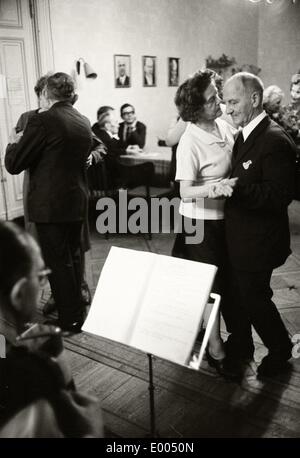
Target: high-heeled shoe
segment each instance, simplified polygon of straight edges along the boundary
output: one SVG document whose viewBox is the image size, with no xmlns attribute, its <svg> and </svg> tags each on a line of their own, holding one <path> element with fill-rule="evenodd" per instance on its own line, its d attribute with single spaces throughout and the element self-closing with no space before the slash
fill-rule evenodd
<svg viewBox="0 0 300 458">
<path fill-rule="evenodd" d="M 219 373 L 217 374 L 223 375 L 224 367 L 224 363 L 225 357 L 221 359 L 216 359 L 210 355 L 209 350 L 207 347 L 206 352 L 206 358 L 209 365 L 209 366 L 214 368 Z"/>
</svg>

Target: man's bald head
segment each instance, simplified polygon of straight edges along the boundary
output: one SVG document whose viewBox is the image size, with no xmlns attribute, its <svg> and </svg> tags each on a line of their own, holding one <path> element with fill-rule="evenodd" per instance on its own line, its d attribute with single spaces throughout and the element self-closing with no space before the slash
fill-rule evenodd
<svg viewBox="0 0 300 458">
<path fill-rule="evenodd" d="M 231 77 L 226 81 L 226 85 L 234 85 L 245 91 L 249 96 L 254 92 L 258 93 L 261 99 L 261 105 L 263 98 L 264 86 L 262 80 L 257 76 L 247 72 L 239 72 Z"/>
<path fill-rule="evenodd" d="M 223 97 L 227 107 L 227 113 L 231 115 L 233 120 L 236 125 L 244 127 L 253 119 L 262 112 L 263 96 L 264 87 L 262 81 L 256 76 L 250 73 L 245 72 L 241 72 L 234 75 L 226 81 L 224 88 Z"/>
</svg>

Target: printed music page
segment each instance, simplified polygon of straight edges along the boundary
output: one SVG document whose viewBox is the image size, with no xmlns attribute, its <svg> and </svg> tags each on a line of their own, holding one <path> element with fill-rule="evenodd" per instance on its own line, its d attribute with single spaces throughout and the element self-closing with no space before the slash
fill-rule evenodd
<svg viewBox="0 0 300 458">
<path fill-rule="evenodd" d="M 216 266 L 161 255 L 157 255 L 147 287 L 143 302 L 130 344 L 144 351 L 180 364 L 186 364 L 190 356 L 191 352 L 211 289 L 212 284 L 216 271 Z"/>
<path fill-rule="evenodd" d="M 102 271 L 90 311 L 82 330 L 132 346 L 143 351 L 183 365 L 188 362 L 210 292 L 217 269 L 215 266 L 152 253 L 112 247 Z"/>
<path fill-rule="evenodd" d="M 113 246 L 110 251 L 102 270 L 88 316 L 82 328 L 85 331 L 129 345 L 133 327 L 139 312 L 141 304 L 140 299 L 146 287 L 155 258 L 155 254 L 148 252 L 144 253 L 139 251 L 115 247 Z"/>
</svg>

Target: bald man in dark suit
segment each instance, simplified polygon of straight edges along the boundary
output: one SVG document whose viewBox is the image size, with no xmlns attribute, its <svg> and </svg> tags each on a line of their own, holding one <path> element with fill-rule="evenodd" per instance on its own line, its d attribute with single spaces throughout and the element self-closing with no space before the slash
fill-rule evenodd
<svg viewBox="0 0 300 458">
<path fill-rule="evenodd" d="M 274 376 L 289 369 L 287 362 L 290 358 L 292 346 L 288 333 L 277 309 L 271 299 L 273 294 L 270 286 L 270 282 L 273 269 L 283 264 L 291 252 L 289 225 L 287 209 L 293 197 L 295 177 L 295 146 L 292 140 L 277 124 L 270 120 L 262 107 L 263 86 L 260 79 L 250 73 L 239 73 L 230 78 L 224 86 L 224 97 L 227 107 L 227 113 L 231 115 L 235 123 L 242 128 L 234 145 L 231 177 L 238 178 L 238 182 L 232 196 L 227 200 L 225 208 L 225 219 L 229 266 L 229 286 L 231 299 L 225 302 L 223 313 L 230 335 L 226 345 L 225 375 L 241 376 L 244 361 L 253 358 L 254 348 L 251 327 L 255 329 L 268 350 L 268 354 L 262 361 L 258 368 L 258 375 L 263 376 Z"/>
</svg>

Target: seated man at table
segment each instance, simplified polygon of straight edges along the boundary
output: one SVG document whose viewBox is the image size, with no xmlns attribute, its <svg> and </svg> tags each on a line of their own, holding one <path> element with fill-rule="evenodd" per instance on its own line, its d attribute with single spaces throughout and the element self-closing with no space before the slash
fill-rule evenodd
<svg viewBox="0 0 300 458">
<path fill-rule="evenodd" d="M 100 106 L 98 110 L 97 111 L 97 122 L 93 124 L 92 129 L 95 135 L 99 138 L 100 138 L 101 133 L 99 124 L 98 123 L 99 119 L 103 117 L 101 116 L 112 111 L 114 111 L 114 108 L 110 106 Z"/>
<path fill-rule="evenodd" d="M 92 129 L 99 139 L 103 142 L 107 149 L 106 162 L 110 184 L 116 187 L 128 188 L 137 186 L 143 184 L 150 184 L 152 178 L 154 173 L 154 166 L 151 162 L 147 162 L 136 165 L 124 165 L 121 161 L 120 156 L 126 155 L 129 152 L 135 151 L 136 149 L 133 145 L 129 145 L 127 148 L 123 148 L 117 135 L 119 126 L 114 110 L 110 110 L 100 115 L 98 120 L 97 127 L 93 126 Z"/>
<path fill-rule="evenodd" d="M 120 123 L 119 130 L 119 136 L 122 146 L 126 147 L 130 145 L 136 145 L 141 149 L 145 146 L 146 132 L 146 127 L 144 124 L 137 120 L 134 107 L 127 103 L 122 105 L 120 109 L 120 114 L 124 122 Z"/>
</svg>

